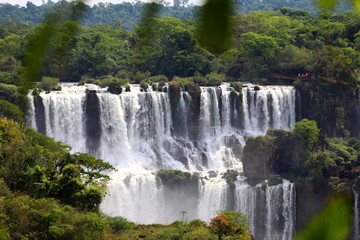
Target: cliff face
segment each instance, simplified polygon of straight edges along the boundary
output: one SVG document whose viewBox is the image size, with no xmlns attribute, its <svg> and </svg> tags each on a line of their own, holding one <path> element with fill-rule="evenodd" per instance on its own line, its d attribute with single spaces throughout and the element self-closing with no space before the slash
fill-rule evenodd
<svg viewBox="0 0 360 240">
<path fill-rule="evenodd" d="M 318 134 L 316 138 L 311 145 L 305 144 L 309 139 L 313 139 L 311 133 L 319 131 L 307 123 L 314 121 L 303 120 L 295 124 L 295 128 L 292 132 L 276 129 L 268 129 L 266 136 L 251 137 L 246 140 L 246 144 L 244 148 L 242 157 L 244 170 L 244 175 L 248 178 L 248 182 L 256 184 L 267 178 L 270 184 L 275 175 L 279 175 L 284 178 L 294 180 L 296 193 L 296 208 L 297 228 L 299 229 L 311 219 L 313 215 L 321 210 L 332 195 L 337 194 L 353 195 L 352 188 L 359 192 L 360 188 L 356 187 L 360 184 L 360 141 L 355 138 L 327 138 L 322 134 Z"/>
<path fill-rule="evenodd" d="M 324 82 L 307 82 L 298 87 L 300 97 L 299 110 L 301 118 L 311 119 L 317 121 L 319 128 L 329 137 L 347 137 L 351 136 L 360 137 L 360 130 L 358 126 L 359 119 L 359 105 L 358 90 L 354 90 L 353 88 L 340 84 L 331 84 Z"/>
</svg>

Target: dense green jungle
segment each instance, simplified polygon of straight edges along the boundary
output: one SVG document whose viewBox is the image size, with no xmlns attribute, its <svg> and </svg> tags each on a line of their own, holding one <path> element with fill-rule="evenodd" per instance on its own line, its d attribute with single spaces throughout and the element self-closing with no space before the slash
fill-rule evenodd
<svg viewBox="0 0 360 240">
<path fill-rule="evenodd" d="M 322 11 L 308 1 L 237 1 L 229 19 L 229 36 L 220 48 L 209 48 L 203 37 L 204 31 L 199 14 L 203 7 L 188 5 L 187 1 L 174 1 L 174 5 L 148 4 L 140 3 L 100 4 L 90 7 L 81 2 L 49 2 L 38 7 L 30 2 L 24 7 L 8 4 L 0 4 L 0 139 L 0 239 L 253 239 L 245 214 L 232 211 L 220 211 L 208 223 L 198 219 L 187 221 L 185 215 L 170 225 L 155 224 L 147 225 L 136 224 L 121 216 L 111 217 L 101 212 L 100 205 L 107 192 L 108 172 L 117 171 L 111 164 L 84 153 L 70 153 L 71 147 L 35 131 L 25 125 L 28 89 L 35 89 L 32 93 L 35 99 L 42 90 L 47 92 L 61 90 L 60 82 L 75 82 L 79 85 L 90 83 L 103 87 L 115 95 L 130 91 L 130 84 L 139 84 L 141 91 L 160 91 L 167 85 L 172 110 L 178 106 L 180 89 L 188 92 L 193 99 L 199 99 L 202 86 L 218 86 L 225 82 L 230 83 L 234 102 L 249 82 L 255 85 L 292 85 L 297 89 L 300 101 L 296 111 L 299 117 L 292 131 L 270 128 L 264 136 L 248 137 L 245 146 L 239 151 L 244 165 L 244 175 L 255 184 L 267 178 L 268 185 L 276 184 L 283 178 L 291 180 L 296 186 L 297 217 L 296 228 L 299 233 L 295 239 L 349 239 L 352 222 L 353 191 L 360 193 L 360 125 L 359 82 L 360 60 L 360 14 L 347 3 L 341 3 L 334 11 Z M 178 170 L 159 170 L 157 177 L 175 187 L 195 179 L 189 173 Z M 223 176 L 232 190 L 239 175 L 237 171 L 229 169 Z M 199 104 L 192 107 L 193 115 L 199 115 Z M 325 207 L 325 211 L 315 214 Z M 307 225 L 307 230 L 300 232 Z"/>
</svg>

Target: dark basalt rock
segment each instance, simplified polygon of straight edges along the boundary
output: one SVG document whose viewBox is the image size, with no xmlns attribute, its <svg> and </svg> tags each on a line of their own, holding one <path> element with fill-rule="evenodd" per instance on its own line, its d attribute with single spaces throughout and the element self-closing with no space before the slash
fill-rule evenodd
<svg viewBox="0 0 360 240">
<path fill-rule="evenodd" d="M 209 177 L 210 178 L 214 178 L 218 176 L 216 175 L 218 175 L 216 171 L 208 171 Z"/>
<path fill-rule="evenodd" d="M 187 170 L 189 170 L 189 161 L 187 157 L 183 156 L 181 157 L 180 157 L 179 161 L 184 165 Z"/>
<path fill-rule="evenodd" d="M 235 157 L 240 159 L 241 158 L 242 150 L 242 146 L 237 138 L 235 134 L 230 134 L 232 135 L 227 135 L 224 140 L 225 142 L 225 146 L 232 149 L 233 153 L 235 156 Z"/>
<path fill-rule="evenodd" d="M 260 87 L 258 86 L 254 86 L 254 90 L 257 91 L 261 90 L 260 89 Z"/>
<path fill-rule="evenodd" d="M 205 167 L 209 166 L 208 165 L 208 158 L 205 152 L 202 152 L 201 155 L 202 165 Z"/>
<path fill-rule="evenodd" d="M 113 94 L 121 94 L 123 89 L 122 90 L 122 86 L 117 83 L 111 83 L 108 88 L 108 91 Z"/>
<path fill-rule="evenodd" d="M 91 90 L 87 88 L 85 91 L 86 94 L 96 94 L 97 93 L 96 90 Z"/>
<path fill-rule="evenodd" d="M 259 136 L 255 138 L 248 138 L 245 146 L 243 150 L 242 161 L 243 163 L 244 173 L 247 178 L 264 179 L 269 178 L 270 174 L 274 174 L 274 167 L 273 161 L 276 148 L 274 142 L 273 138 L 269 136 Z"/>
</svg>

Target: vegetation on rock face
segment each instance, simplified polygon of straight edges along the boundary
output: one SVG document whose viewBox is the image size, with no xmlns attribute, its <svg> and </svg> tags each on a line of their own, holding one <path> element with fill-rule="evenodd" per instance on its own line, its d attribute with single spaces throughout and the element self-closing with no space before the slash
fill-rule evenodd
<svg viewBox="0 0 360 240">
<path fill-rule="evenodd" d="M 236 181 L 239 174 L 238 171 L 237 171 L 233 169 L 227 169 L 227 171 L 223 174 L 222 178 L 226 179 L 227 184 L 229 185 L 230 189 L 234 190 L 235 188 L 235 181 Z"/>
<path fill-rule="evenodd" d="M 57 78 L 47 77 L 43 77 L 41 82 L 40 85 L 41 89 L 45 90 L 43 91 L 48 91 L 61 90 L 61 89 L 58 85 L 59 79 Z"/>
<path fill-rule="evenodd" d="M 246 139 L 246 144 L 243 150 L 242 156 L 245 176 L 251 178 L 255 178 L 264 179 L 268 177 L 272 171 L 272 165 L 270 161 L 272 160 L 275 148 L 274 143 L 274 138 L 269 136 L 259 136 L 257 137 L 250 137 Z"/>
<path fill-rule="evenodd" d="M 326 138 L 321 134 L 314 121 L 304 119 L 295 124 L 294 130 L 290 132 L 282 130 L 269 129 L 266 136 L 262 136 L 247 139 L 243 152 L 244 172 L 245 176 L 255 179 L 262 178 L 268 178 L 270 184 L 279 182 L 273 176 L 277 174 L 294 180 L 295 182 L 297 209 L 297 219 L 299 226 L 303 226 L 313 214 L 321 209 L 325 204 L 330 194 L 341 194 L 350 195 L 352 185 L 358 183 L 360 165 L 359 158 L 360 155 L 359 146 L 360 141 L 355 138 Z M 266 148 L 259 153 L 259 146 L 263 149 L 265 145 Z M 253 170 L 257 168 L 260 169 L 258 173 Z M 273 149 L 273 151 L 264 151 L 267 149 Z M 249 157 L 252 161 L 245 160 Z M 267 175 L 261 174 L 265 171 Z"/>
<path fill-rule="evenodd" d="M 301 176 L 307 176 L 314 180 L 325 177 L 327 178 L 331 176 L 338 177 L 342 176 L 348 178 L 353 179 L 355 175 L 352 175 L 351 170 L 359 165 L 357 160 L 360 153 L 358 149 L 359 140 L 351 137 L 347 140 L 336 138 L 325 139 L 321 134 L 314 121 L 305 119 L 296 123 L 293 131 L 289 132 L 282 130 L 269 129 L 266 136 L 261 136 L 254 138 L 248 138 L 243 151 L 244 171 L 245 175 L 252 178 L 265 178 L 272 174 L 285 174 L 289 173 Z M 255 172 L 258 167 L 261 171 Z M 258 152 L 260 146 L 263 150 Z M 268 174 L 261 174 L 264 172 Z"/>
<path fill-rule="evenodd" d="M 240 82 L 232 82 L 231 85 L 231 87 L 233 87 L 235 91 L 241 94 L 242 94 L 242 83 Z"/>
<path fill-rule="evenodd" d="M 320 130 L 318 129 L 315 121 L 311 121 L 307 119 L 304 119 L 300 122 L 296 122 L 292 134 L 295 139 L 300 141 L 303 146 L 303 150 L 306 151 L 311 151 L 314 146 L 315 143 L 318 139 Z"/>
<path fill-rule="evenodd" d="M 156 176 L 160 179 L 162 184 L 169 187 L 184 186 L 193 186 L 197 187 L 198 186 L 199 176 L 195 174 L 190 173 L 179 170 L 167 169 L 168 170 L 162 169 L 156 172 Z"/>
</svg>

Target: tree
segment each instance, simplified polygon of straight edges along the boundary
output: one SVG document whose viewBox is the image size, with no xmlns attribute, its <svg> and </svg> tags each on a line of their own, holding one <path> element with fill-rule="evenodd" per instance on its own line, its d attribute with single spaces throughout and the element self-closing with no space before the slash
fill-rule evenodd
<svg viewBox="0 0 360 240">
<path fill-rule="evenodd" d="M 21 191 L 33 197 L 53 197 L 58 199 L 64 203 L 89 211 L 97 211 L 100 204 L 105 194 L 105 189 L 109 176 L 105 175 L 103 172 L 115 169 L 110 164 L 84 153 L 70 154 L 69 147 L 60 143 L 29 128 L 24 127 L 17 123 L 4 118 L 0 120 L 0 155 L 2 159 L 0 163 L 0 178 L 3 178 L 6 184 L 13 190 Z"/>
<path fill-rule="evenodd" d="M 248 240 L 253 239 L 250 233 L 247 219 L 245 215 L 240 212 L 230 211 L 219 211 L 218 213 L 219 215 L 212 219 L 210 223 L 210 230 L 214 233 L 218 235 L 219 239 L 222 239 L 227 236 L 232 236 L 237 239 Z"/>
<path fill-rule="evenodd" d="M 317 127 L 317 125 L 315 121 L 306 119 L 303 119 L 299 122 L 295 123 L 294 129 L 293 132 L 293 137 L 301 142 L 305 151 L 311 151 L 319 137 L 320 130 Z"/>
</svg>

